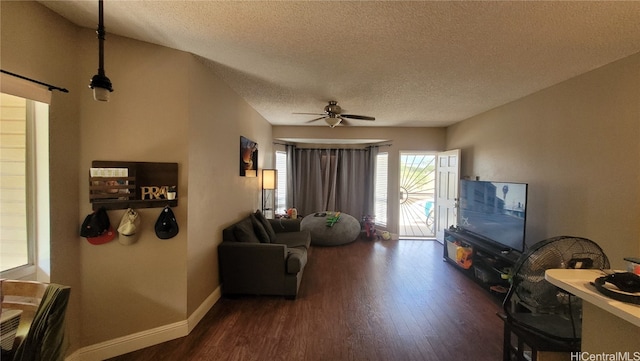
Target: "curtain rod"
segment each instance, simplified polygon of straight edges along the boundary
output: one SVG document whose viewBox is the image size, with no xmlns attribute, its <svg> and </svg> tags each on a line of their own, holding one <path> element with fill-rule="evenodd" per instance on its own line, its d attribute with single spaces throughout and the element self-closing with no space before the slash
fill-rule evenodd
<svg viewBox="0 0 640 361">
<path fill-rule="evenodd" d="M 319 148 L 314 148 L 300 147 L 296 147 L 298 151 L 299 150 L 325 150 L 329 151 L 336 150 L 345 150 L 364 151 L 368 151 L 368 148 L 370 147 L 360 148 L 341 148 L 337 147 Z"/>
<path fill-rule="evenodd" d="M 58 87 L 53 85 L 49 84 L 36 80 L 17 74 L 1 69 L 0 68 L 0 72 L 16 77 L 47 87 L 49 91 L 56 90 L 66 93 L 70 92 L 67 89 Z"/>
<path fill-rule="evenodd" d="M 297 147 L 296 145 L 296 149 L 301 150 L 351 150 L 364 151 L 368 151 L 372 148 L 382 147 L 391 146 L 391 144 L 386 144 L 382 145 L 379 145 L 367 146 L 363 148 L 342 148 L 333 146 L 333 147 L 321 148 L 317 148 Z"/>
<path fill-rule="evenodd" d="M 392 146 L 392 143 L 388 143 L 384 144 L 379 144 L 369 145 L 364 148 L 364 150 L 365 149 L 373 147 L 388 147 Z M 334 148 L 336 147 L 328 148 L 306 148 L 302 147 L 302 148 L 307 149 L 359 149 L 357 148 Z M 297 144 L 283 143 L 276 142 L 272 142 L 272 144 L 277 145 L 283 145 L 287 146 L 288 145 L 292 145 L 297 147 Z M 363 148 L 359 148 L 362 149 L 363 149 Z"/>
<path fill-rule="evenodd" d="M 390 147 L 394 144 L 390 143 L 386 143 L 384 144 L 379 144 L 371 145 L 368 147 Z"/>
</svg>

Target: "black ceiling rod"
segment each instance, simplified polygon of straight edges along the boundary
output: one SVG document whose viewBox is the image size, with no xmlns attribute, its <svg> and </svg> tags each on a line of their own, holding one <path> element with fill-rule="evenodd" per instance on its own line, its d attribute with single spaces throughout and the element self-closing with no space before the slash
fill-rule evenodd
<svg viewBox="0 0 640 361">
<path fill-rule="evenodd" d="M 66 93 L 70 92 L 67 89 L 58 87 L 53 85 L 49 84 L 36 80 L 27 77 L 14 73 L 1 69 L 0 68 L 0 72 L 16 77 L 35 83 L 43 86 L 47 87 L 49 91 L 56 90 Z"/>
</svg>

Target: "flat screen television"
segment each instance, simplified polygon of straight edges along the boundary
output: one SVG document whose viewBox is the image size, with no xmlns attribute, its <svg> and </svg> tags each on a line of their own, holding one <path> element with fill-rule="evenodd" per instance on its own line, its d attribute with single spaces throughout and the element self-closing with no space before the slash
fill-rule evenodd
<svg viewBox="0 0 640 361">
<path fill-rule="evenodd" d="M 514 250 L 524 252 L 525 240 L 526 209 L 528 184 L 524 183 L 461 180 L 459 184 L 460 196 L 458 218 L 458 227 L 462 230 L 483 239 L 494 243 L 505 250 Z"/>
</svg>

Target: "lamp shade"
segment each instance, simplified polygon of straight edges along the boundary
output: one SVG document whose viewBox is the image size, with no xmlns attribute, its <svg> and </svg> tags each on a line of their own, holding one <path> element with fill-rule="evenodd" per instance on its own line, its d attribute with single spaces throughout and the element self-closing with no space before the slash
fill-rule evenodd
<svg viewBox="0 0 640 361">
<path fill-rule="evenodd" d="M 108 89 L 100 87 L 95 87 L 94 86 L 93 91 L 94 100 L 99 101 L 106 101 L 108 102 L 110 98 L 110 92 Z"/>
<path fill-rule="evenodd" d="M 277 185 L 277 170 L 275 169 L 263 169 L 262 172 L 262 189 L 276 189 Z"/>
<path fill-rule="evenodd" d="M 99 73 L 93 76 L 90 83 L 89 88 L 93 89 L 94 99 L 98 101 L 109 101 L 109 94 L 113 91 L 112 84 L 108 77 L 103 74 L 104 70 L 99 69 Z"/>
<path fill-rule="evenodd" d="M 332 117 L 334 116 L 325 118 L 326 123 L 332 128 L 339 124 L 340 123 L 342 119 L 338 117 Z"/>
</svg>

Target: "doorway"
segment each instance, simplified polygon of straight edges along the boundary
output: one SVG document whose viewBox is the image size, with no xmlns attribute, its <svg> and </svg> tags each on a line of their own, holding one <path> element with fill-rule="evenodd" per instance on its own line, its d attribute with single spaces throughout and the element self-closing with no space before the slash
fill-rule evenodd
<svg viewBox="0 0 640 361">
<path fill-rule="evenodd" d="M 435 238 L 435 229 L 434 224 L 435 222 L 434 211 L 436 176 L 436 154 L 425 152 L 400 152 L 400 194 L 399 198 L 400 202 L 399 221 L 399 236 L 403 238 Z"/>
</svg>

